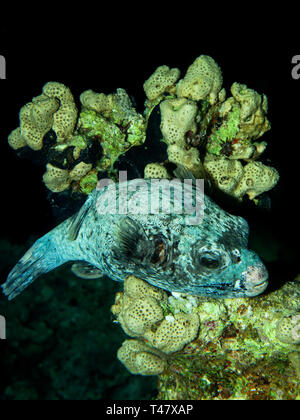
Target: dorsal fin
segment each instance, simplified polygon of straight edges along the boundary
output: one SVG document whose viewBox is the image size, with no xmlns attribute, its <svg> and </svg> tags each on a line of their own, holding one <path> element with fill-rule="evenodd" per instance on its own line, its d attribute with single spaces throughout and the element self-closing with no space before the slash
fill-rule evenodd
<svg viewBox="0 0 300 420">
<path fill-rule="evenodd" d="M 176 177 L 182 181 L 183 181 L 186 179 L 192 179 L 194 183 L 195 180 L 196 182 L 196 179 L 192 172 L 188 169 L 182 165 L 178 164 L 176 169 L 173 172 Z"/>
<path fill-rule="evenodd" d="M 103 277 L 104 275 L 101 271 L 93 265 L 89 263 L 85 262 L 80 262 L 78 263 L 74 263 L 71 268 L 71 270 L 77 277 L 85 279 L 98 279 Z"/>
<path fill-rule="evenodd" d="M 73 216 L 71 223 L 68 229 L 68 234 L 67 238 L 72 241 L 76 240 L 77 237 L 82 224 L 85 217 L 94 202 L 94 195 L 91 193 L 84 204 L 78 212 L 78 213 Z"/>
</svg>

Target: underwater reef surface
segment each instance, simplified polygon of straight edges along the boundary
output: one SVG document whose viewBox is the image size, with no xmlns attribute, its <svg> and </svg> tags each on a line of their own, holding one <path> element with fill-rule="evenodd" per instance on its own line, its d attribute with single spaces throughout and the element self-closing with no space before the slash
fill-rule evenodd
<svg viewBox="0 0 300 420">
<path fill-rule="evenodd" d="M 115 303 L 111 309 L 121 327 L 130 338 L 125 340 L 117 354 L 119 359 L 132 374 L 149 375 L 159 375 L 159 392 L 158 399 L 175 400 L 218 400 L 229 399 L 252 400 L 271 400 L 300 399 L 299 381 L 300 377 L 300 275 L 293 281 L 287 282 L 279 289 L 255 298 L 217 299 L 193 296 L 180 293 L 168 293 L 130 275 L 124 282 L 124 292 L 116 294 Z"/>
<path fill-rule="evenodd" d="M 159 392 L 158 399 L 222 400 L 226 399 L 251 400 L 295 400 L 300 398 L 300 314 L 299 310 L 300 290 L 300 277 L 293 282 L 288 282 L 280 289 L 267 295 L 260 296 L 255 299 L 242 299 L 218 301 L 206 301 L 200 302 L 197 309 L 200 320 L 200 328 L 198 337 L 181 351 L 169 357 L 166 369 L 159 377 Z"/>
<path fill-rule="evenodd" d="M 80 280 L 71 273 L 69 266 L 65 266 L 47 275 L 10 305 L 4 296 L 0 296 L 0 313 L 6 317 L 7 340 L 0 340 L 0 400 L 51 400 L 150 399 L 156 395 L 157 379 L 131 375 L 118 361 L 116 357 L 117 350 L 124 335 L 118 326 L 113 324 L 110 309 L 114 296 L 121 284 L 105 279 L 99 282 L 95 281 Z M 27 245 L 14 245 L 5 240 L 0 240 L 0 268 L 2 277 L 7 274 L 9 268 L 24 251 Z"/>
</svg>

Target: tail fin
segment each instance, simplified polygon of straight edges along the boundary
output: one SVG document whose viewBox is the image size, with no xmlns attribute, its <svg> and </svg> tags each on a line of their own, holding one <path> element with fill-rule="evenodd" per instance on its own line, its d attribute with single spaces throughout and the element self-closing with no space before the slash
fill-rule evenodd
<svg viewBox="0 0 300 420">
<path fill-rule="evenodd" d="M 5 283 L 1 286 L 5 295 L 11 300 L 19 294 L 35 280 L 39 276 L 50 271 L 64 262 L 59 256 L 51 243 L 51 238 L 45 236 L 36 241 L 30 249 L 26 252 L 9 274 Z"/>
</svg>

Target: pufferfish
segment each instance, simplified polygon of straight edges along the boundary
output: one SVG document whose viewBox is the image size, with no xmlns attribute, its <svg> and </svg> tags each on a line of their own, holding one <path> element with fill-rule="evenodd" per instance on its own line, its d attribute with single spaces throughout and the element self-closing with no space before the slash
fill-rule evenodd
<svg viewBox="0 0 300 420">
<path fill-rule="evenodd" d="M 222 209 L 204 194 L 203 203 L 203 216 L 198 224 L 187 223 L 188 206 L 180 213 L 172 207 L 170 212 L 157 211 L 151 213 L 144 202 L 137 212 L 135 190 L 141 193 L 150 191 L 152 179 L 136 179 L 127 182 L 127 187 L 130 192 L 126 197 L 127 203 L 126 212 L 111 211 L 124 199 L 114 183 L 92 191 L 78 213 L 69 218 L 36 241 L 19 261 L 9 274 L 7 280 L 1 288 L 10 301 L 18 295 L 38 277 L 69 261 L 73 261 L 72 271 L 79 277 L 95 279 L 106 276 L 116 281 L 123 281 L 130 274 L 166 291 L 220 298 L 253 297 L 263 292 L 267 286 L 268 272 L 257 254 L 247 248 L 249 230 L 248 223 L 241 217 L 232 215 Z M 172 197 L 182 194 L 183 179 L 177 179 Z M 185 190 L 185 199 L 192 199 L 197 188 L 194 181 L 191 188 Z M 168 190 L 162 188 L 160 192 L 162 198 L 171 197 Z"/>
</svg>

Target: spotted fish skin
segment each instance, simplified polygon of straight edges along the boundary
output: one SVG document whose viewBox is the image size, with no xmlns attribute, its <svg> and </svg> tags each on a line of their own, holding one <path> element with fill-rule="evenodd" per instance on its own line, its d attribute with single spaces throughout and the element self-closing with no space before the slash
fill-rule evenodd
<svg viewBox="0 0 300 420">
<path fill-rule="evenodd" d="M 38 277 L 69 261 L 82 261 L 115 281 L 123 281 L 129 275 L 133 275 L 155 286 L 169 291 L 220 298 L 251 297 L 263 292 L 267 286 L 267 271 L 257 254 L 247 248 L 249 228 L 247 223 L 243 218 L 231 215 L 223 210 L 208 197 L 204 197 L 204 216 L 202 222 L 196 225 L 191 225 L 186 222 L 186 214 L 150 214 L 146 212 L 142 214 L 100 214 L 98 205 L 103 199 L 104 190 L 95 190 L 89 196 L 79 213 L 65 221 L 36 241 L 11 271 L 2 289 L 9 299 L 13 299 Z M 106 197 L 114 193 L 111 186 L 105 191 Z M 133 180 L 128 183 L 133 188 L 138 180 Z M 119 202 L 119 194 L 113 197 Z M 142 180 L 148 186 L 150 181 Z"/>
</svg>

